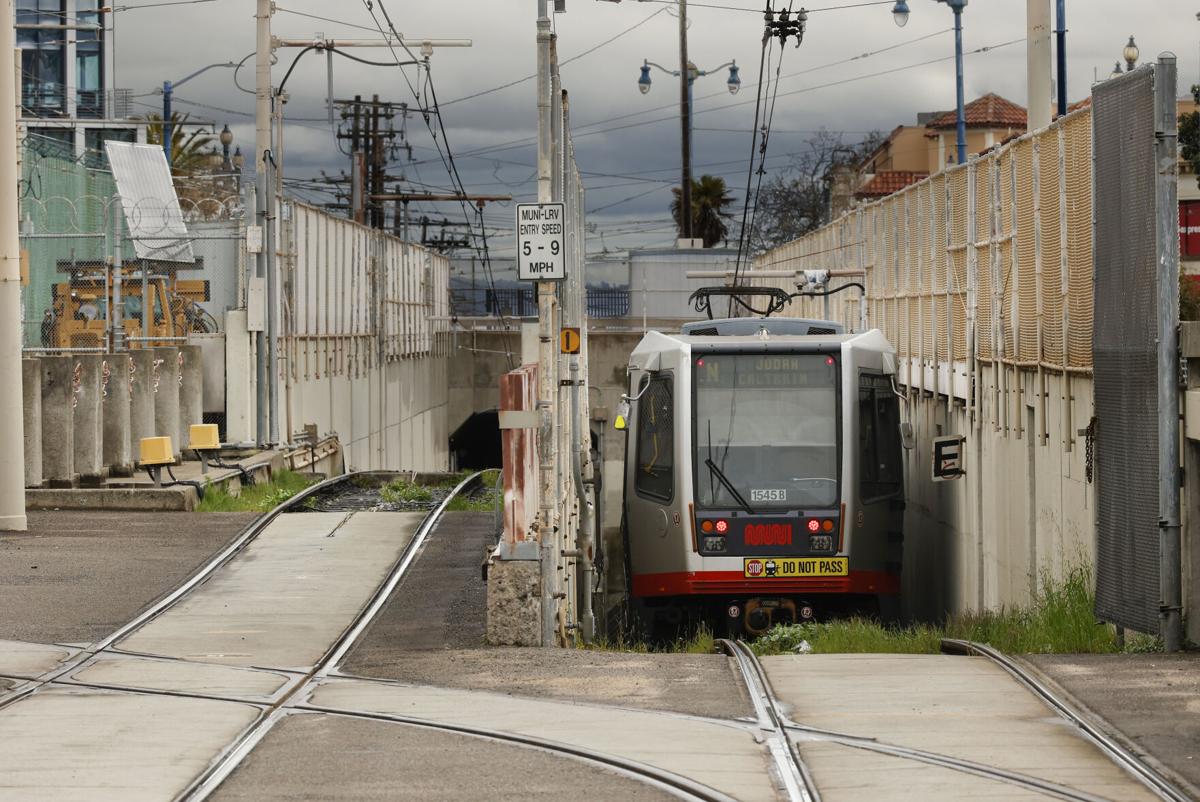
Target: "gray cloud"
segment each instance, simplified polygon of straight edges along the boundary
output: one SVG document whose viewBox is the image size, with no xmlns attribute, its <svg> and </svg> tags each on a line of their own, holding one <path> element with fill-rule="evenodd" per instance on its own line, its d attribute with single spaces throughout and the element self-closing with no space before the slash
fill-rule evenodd
<svg viewBox="0 0 1200 802">
<path fill-rule="evenodd" d="M 952 56 L 951 12 L 930 0 L 911 0 L 912 20 L 904 30 L 894 27 L 888 4 L 811 13 L 804 45 L 783 53 L 782 74 L 804 72 L 780 82 L 770 154 L 795 152 L 814 128 L 847 131 L 847 138 L 913 121 L 918 111 L 952 108 L 954 95 L 953 61 L 911 66 Z M 569 93 L 579 167 L 592 173 L 674 179 L 679 157 L 678 89 L 669 77 L 655 71 L 653 91 L 643 97 L 635 84 L 643 57 L 669 66 L 678 60 L 677 20 L 653 2 L 569 0 L 567 13 L 555 17 L 560 59 L 571 58 L 659 11 L 646 23 L 561 70 Z M 534 0 L 384 1 L 394 23 L 405 36 L 474 39 L 473 48 L 438 50 L 433 58 L 433 78 L 442 103 L 530 75 L 535 70 Z M 120 12 L 116 17 L 117 85 L 144 92 L 214 61 L 238 60 L 254 48 L 253 3 L 249 0 L 219 0 L 209 3 Z M 695 126 L 742 132 L 697 130 L 693 159 L 697 165 L 741 160 L 707 170 L 726 177 L 737 198 L 743 197 L 762 22 L 759 13 L 692 7 L 689 35 L 690 56 L 702 69 L 736 58 L 745 88 L 733 99 L 725 92 L 723 74 L 698 80 Z M 1179 0 L 1068 0 L 1070 98 L 1085 97 L 1095 72 L 1105 78 L 1130 33 L 1136 36 L 1145 59 L 1168 49 L 1178 53 L 1183 91 L 1197 75 L 1200 32 L 1193 5 Z M 535 134 L 534 81 L 525 81 L 510 88 L 444 107 L 444 121 L 467 190 L 532 195 L 535 154 L 531 144 L 471 156 L 467 154 Z M 335 174 L 348 165 L 325 122 L 326 59 L 315 52 L 304 57 L 289 80 L 285 166 L 288 177 L 312 177 L 321 169 Z M 617 235 L 635 228 L 666 228 L 669 185 L 591 175 L 587 179 L 589 208 L 608 207 L 590 219 L 609 232 L 605 245 L 669 242 L 670 231 Z M 276 35 L 288 38 L 369 38 L 374 25 L 364 3 L 353 1 L 283 0 L 274 21 Z M 244 151 L 253 149 L 253 98 L 234 88 L 229 70 L 214 70 L 177 90 L 177 107 L 220 125 L 228 122 Z M 966 58 L 967 97 L 993 91 L 1023 104 L 1026 96 L 1023 43 Z M 1024 3 L 1019 0 L 974 0 L 964 13 L 965 47 L 969 50 L 1024 38 Z M 379 94 L 385 100 L 417 102 L 396 68 L 371 67 L 335 57 L 335 92 L 340 96 Z M 396 167 L 409 177 L 442 187 L 450 184 L 423 120 L 413 115 L 407 124 L 419 164 Z M 278 82 L 297 51 L 282 50 L 273 73 Z M 509 210 L 494 205 L 486 217 L 502 227 L 510 220 Z M 373 60 L 390 60 L 388 49 L 353 50 Z M 238 76 L 244 87 L 253 85 L 253 59 Z M 708 0 L 714 4 L 752 6 L 754 0 Z M 461 216 L 457 206 L 442 204 L 435 213 Z M 318 21 L 291 12 L 331 17 L 349 24 Z M 887 48 L 893 49 L 843 64 L 849 58 Z M 848 0 L 814 0 L 814 5 L 840 5 Z M 767 166 L 782 169 L 787 158 L 772 158 Z M 149 94 L 138 101 L 155 107 L 160 100 Z M 599 126 L 594 123 L 627 114 L 636 115 Z M 405 73 L 420 88 L 416 70 Z"/>
</svg>

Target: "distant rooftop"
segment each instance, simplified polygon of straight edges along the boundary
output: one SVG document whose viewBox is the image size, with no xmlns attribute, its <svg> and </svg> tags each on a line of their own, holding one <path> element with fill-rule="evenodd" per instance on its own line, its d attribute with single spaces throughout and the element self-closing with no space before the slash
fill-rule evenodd
<svg viewBox="0 0 1200 802">
<path fill-rule="evenodd" d="M 993 128 L 998 127 L 1023 128 L 1027 127 L 1027 113 L 1025 108 L 994 93 L 989 93 L 969 103 L 963 108 L 967 127 Z M 929 122 L 927 127 L 931 129 L 948 129 L 956 127 L 956 112 L 948 112 Z"/>
</svg>

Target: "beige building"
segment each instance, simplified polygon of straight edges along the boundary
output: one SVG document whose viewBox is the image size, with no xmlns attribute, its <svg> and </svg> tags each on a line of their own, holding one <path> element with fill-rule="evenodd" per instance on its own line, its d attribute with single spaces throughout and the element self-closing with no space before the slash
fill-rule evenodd
<svg viewBox="0 0 1200 802">
<path fill-rule="evenodd" d="M 853 197 L 860 201 L 885 197 L 956 162 L 956 113 L 951 111 L 920 114 L 916 125 L 901 125 L 894 129 L 875 151 L 858 165 Z M 989 93 L 967 104 L 964 109 L 967 132 L 967 150 L 970 155 L 981 153 L 1025 132 L 1027 124 L 1026 109 L 998 95 Z M 833 209 L 835 217 L 845 209 Z"/>
</svg>

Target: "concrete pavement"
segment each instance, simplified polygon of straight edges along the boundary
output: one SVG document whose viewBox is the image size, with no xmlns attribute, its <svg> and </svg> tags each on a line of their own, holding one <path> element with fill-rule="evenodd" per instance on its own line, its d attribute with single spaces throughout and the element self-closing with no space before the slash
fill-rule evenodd
<svg viewBox="0 0 1200 802">
<path fill-rule="evenodd" d="M 1190 785 L 1189 792 L 1200 800 L 1200 653 L 1178 654 L 1078 655 L 1031 655 L 1021 658 L 1053 686 L 1065 691 L 1076 705 L 1091 713 L 1110 734 L 1118 737 L 1135 753 L 1148 757 L 1176 779 Z"/>
<path fill-rule="evenodd" d="M 1103 798 L 1128 802 L 1151 802 L 1155 797 L 996 665 L 984 658 L 935 655 L 870 655 L 848 654 L 769 657 L 762 661 L 777 695 L 793 708 L 790 716 L 799 724 L 962 759 L 1036 777 Z M 800 751 L 811 768 L 826 802 L 902 798 L 892 795 L 902 788 L 904 798 L 954 800 L 978 797 L 1029 798 L 1029 791 L 1005 783 L 990 781 L 962 772 L 937 770 L 926 764 L 875 755 L 858 748 L 800 739 Z"/>
<path fill-rule="evenodd" d="M 108 635 L 179 584 L 257 518 L 251 513 L 58 512 L 29 512 L 29 529 L 26 533 L 0 535 L 0 638 L 41 643 L 87 644 Z"/>
</svg>

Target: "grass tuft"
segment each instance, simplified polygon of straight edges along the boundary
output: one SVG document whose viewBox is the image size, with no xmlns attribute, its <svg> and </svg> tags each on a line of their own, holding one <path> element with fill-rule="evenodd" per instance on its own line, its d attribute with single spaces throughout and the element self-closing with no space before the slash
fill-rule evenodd
<svg viewBox="0 0 1200 802">
<path fill-rule="evenodd" d="M 433 501 L 433 491 L 430 487 L 416 483 L 404 477 L 397 477 L 380 488 L 380 496 L 386 502 L 392 504 L 417 503 Z"/>
<path fill-rule="evenodd" d="M 902 628 L 887 628 L 872 620 L 860 618 L 776 627 L 753 643 L 754 650 L 761 655 L 785 654 L 799 651 L 805 641 L 813 653 L 938 653 L 941 638 L 953 638 L 985 643 L 1002 652 L 1011 654 L 1058 653 L 1112 653 L 1121 651 L 1113 627 L 1095 621 L 1092 575 L 1088 567 L 1076 567 L 1059 581 L 1044 575 L 1031 605 L 953 616 L 941 625 L 918 624 Z M 1161 645 L 1153 637 L 1134 635 L 1127 640 L 1124 652 L 1161 651 Z"/>
<path fill-rule="evenodd" d="M 499 502 L 501 490 L 496 484 L 496 479 L 500 471 L 488 470 L 481 476 L 482 489 L 473 493 L 458 495 L 451 499 L 446 508 L 447 511 L 470 511 L 487 512 L 494 511 Z M 463 472 L 450 486 L 455 486 L 471 472 Z"/>
<path fill-rule="evenodd" d="M 312 482 L 312 477 L 285 469 L 275 472 L 270 483 L 246 486 L 242 487 L 239 495 L 235 496 L 229 493 L 223 485 L 214 485 L 206 488 L 204 498 L 196 507 L 196 512 L 267 512 L 308 487 Z"/>
</svg>

